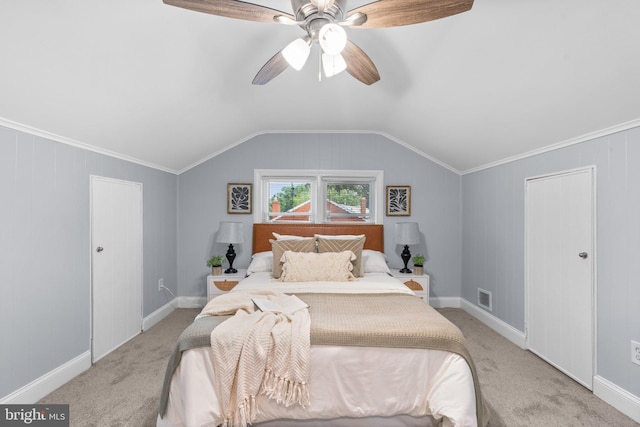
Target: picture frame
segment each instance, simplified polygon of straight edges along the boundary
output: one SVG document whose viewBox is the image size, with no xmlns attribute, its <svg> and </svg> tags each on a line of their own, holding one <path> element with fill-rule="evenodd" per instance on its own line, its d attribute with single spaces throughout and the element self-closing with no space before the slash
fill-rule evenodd
<svg viewBox="0 0 640 427">
<path fill-rule="evenodd" d="M 411 212 L 411 186 L 386 186 L 386 216 L 410 216 Z"/>
<path fill-rule="evenodd" d="M 227 214 L 252 214 L 252 184 L 244 183 L 227 183 Z"/>
</svg>

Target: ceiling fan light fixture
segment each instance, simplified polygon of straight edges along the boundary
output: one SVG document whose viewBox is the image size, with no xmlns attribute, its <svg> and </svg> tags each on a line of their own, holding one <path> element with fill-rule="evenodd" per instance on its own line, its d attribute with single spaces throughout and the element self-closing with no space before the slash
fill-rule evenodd
<svg viewBox="0 0 640 427">
<path fill-rule="evenodd" d="M 345 30 L 339 25 L 332 23 L 328 23 L 321 28 L 318 34 L 318 41 L 324 53 L 331 55 L 339 55 L 345 47 L 347 42 L 347 36 Z"/>
<path fill-rule="evenodd" d="M 322 64 L 324 73 L 326 77 L 331 77 L 336 75 L 345 70 L 346 70 L 347 66 L 346 62 L 341 54 L 334 55 L 330 55 L 326 53 L 322 53 Z"/>
<path fill-rule="evenodd" d="M 289 65 L 296 70 L 301 70 L 305 64 L 309 56 L 310 52 L 310 46 L 307 40 L 300 38 L 295 40 L 288 45 L 282 50 L 282 54 Z"/>
</svg>

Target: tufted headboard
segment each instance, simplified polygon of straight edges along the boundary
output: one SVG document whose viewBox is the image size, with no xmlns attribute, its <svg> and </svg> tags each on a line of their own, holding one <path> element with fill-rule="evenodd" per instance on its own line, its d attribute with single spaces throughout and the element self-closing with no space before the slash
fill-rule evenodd
<svg viewBox="0 0 640 427">
<path fill-rule="evenodd" d="M 272 234 L 274 232 L 285 235 L 294 235 L 308 237 L 312 237 L 316 234 L 331 235 L 359 235 L 364 234 L 366 237 L 364 248 L 384 252 L 384 232 L 383 225 L 375 224 L 310 224 L 306 223 L 302 224 L 288 223 L 284 224 L 262 223 L 255 223 L 253 227 L 252 253 L 264 252 L 272 250 L 269 240 L 274 238 Z"/>
</svg>

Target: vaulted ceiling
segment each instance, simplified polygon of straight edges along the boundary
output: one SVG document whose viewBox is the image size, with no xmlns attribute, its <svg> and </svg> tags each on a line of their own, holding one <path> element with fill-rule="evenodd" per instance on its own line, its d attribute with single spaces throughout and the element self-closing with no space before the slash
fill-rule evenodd
<svg viewBox="0 0 640 427">
<path fill-rule="evenodd" d="M 368 87 L 345 73 L 318 82 L 318 57 L 314 53 L 302 71 L 287 70 L 264 87 L 250 84 L 262 64 L 303 32 L 299 27 L 235 20 L 168 6 L 160 0 L 0 0 L 0 122 L 31 128 L 177 172 L 251 136 L 266 132 L 308 132 L 359 131 L 383 133 L 462 172 L 617 126 L 640 123 L 640 3 L 636 0 L 476 0 L 471 11 L 436 21 L 387 29 L 347 29 L 347 35 L 371 57 L 382 76 L 380 81 Z M 290 12 L 289 0 L 263 0 L 253 2 Z M 349 0 L 348 9 L 368 2 Z"/>
</svg>

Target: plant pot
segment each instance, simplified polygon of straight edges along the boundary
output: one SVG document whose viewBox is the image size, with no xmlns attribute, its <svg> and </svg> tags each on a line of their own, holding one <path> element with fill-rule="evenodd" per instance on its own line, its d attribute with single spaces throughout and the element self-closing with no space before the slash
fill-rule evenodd
<svg viewBox="0 0 640 427">
<path fill-rule="evenodd" d="M 222 266 L 215 266 L 213 267 L 212 268 L 212 275 L 217 276 L 221 275 L 222 273 Z"/>
<path fill-rule="evenodd" d="M 420 276 L 424 274 L 424 271 L 423 266 L 418 266 L 414 265 L 413 271 L 414 275 L 420 275 Z"/>
</svg>

